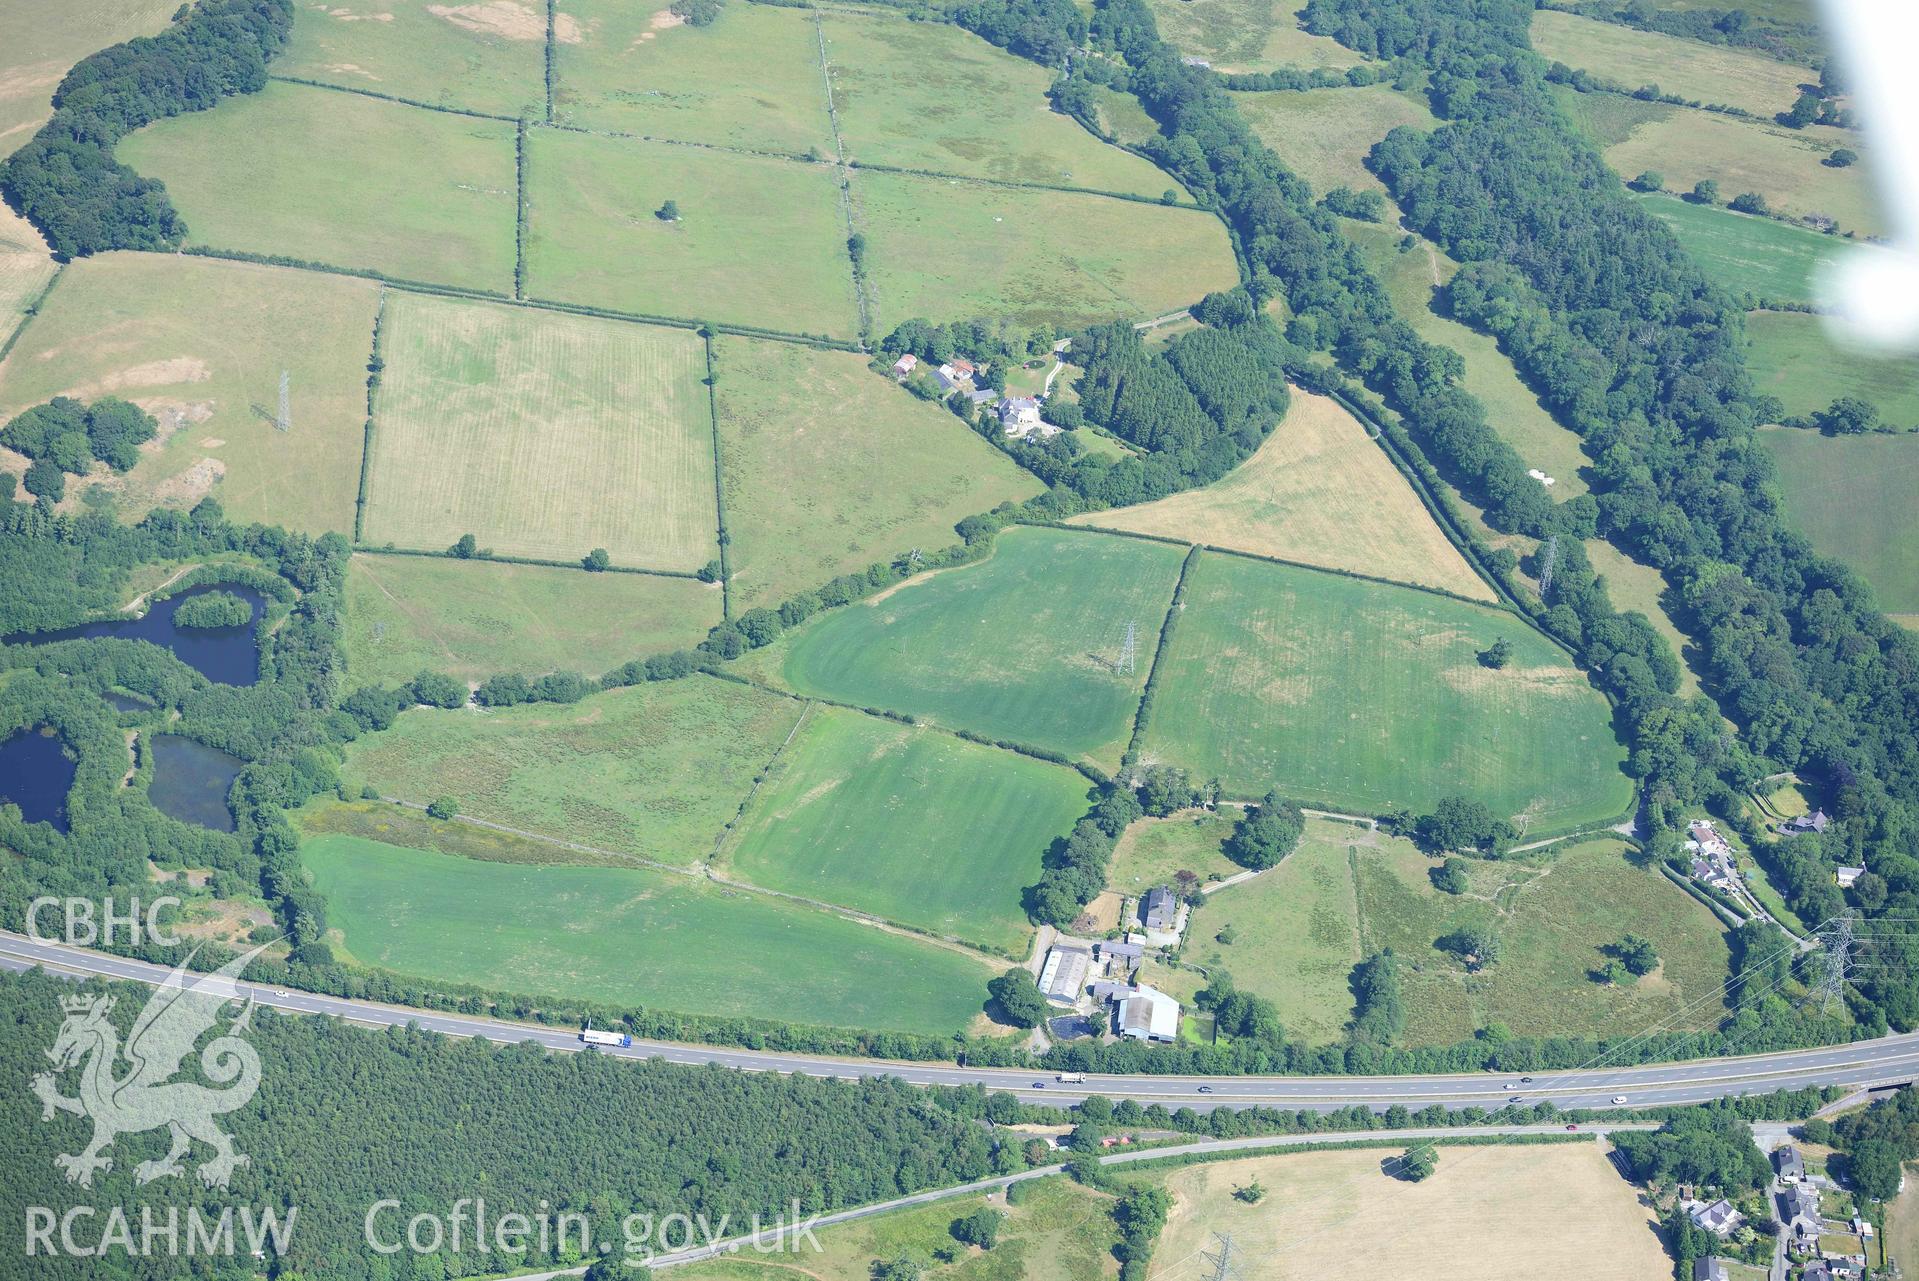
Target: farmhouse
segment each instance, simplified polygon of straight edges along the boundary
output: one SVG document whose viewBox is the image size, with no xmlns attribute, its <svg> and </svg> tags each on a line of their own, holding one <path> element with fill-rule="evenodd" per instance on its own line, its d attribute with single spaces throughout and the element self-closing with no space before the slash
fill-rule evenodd
<svg viewBox="0 0 1919 1281">
<path fill-rule="evenodd" d="M 1689 1210 L 1690 1219 L 1697 1227 L 1721 1237 L 1728 1236 L 1745 1221 L 1729 1201 L 1722 1199 L 1709 1204 L 1697 1204 Z"/>
<path fill-rule="evenodd" d="M 1779 825 L 1778 830 L 1782 835 L 1793 836 L 1809 833 L 1819 834 L 1824 832 L 1830 824 L 1831 818 L 1821 809 L 1815 809 L 1809 813 L 1799 815 Z"/>
<path fill-rule="evenodd" d="M 1055 946 L 1049 950 L 1040 977 L 1038 985 L 1045 996 L 1056 1003 L 1070 1005 L 1077 1001 L 1084 986 L 1092 959 L 1091 951 L 1081 948 Z"/>
<path fill-rule="evenodd" d="M 1778 1149 L 1774 1154 L 1774 1161 L 1778 1176 L 1782 1183 L 1795 1184 L 1802 1182 L 1805 1177 L 1805 1169 L 1803 1159 L 1794 1146 L 1789 1144 Z"/>
<path fill-rule="evenodd" d="M 1862 866 L 1840 866 L 1835 869 L 1835 878 L 1840 888 L 1845 889 L 1850 888 L 1865 874 L 1866 868 Z"/>
<path fill-rule="evenodd" d="M 1044 435 L 1056 434 L 1059 429 L 1042 422 L 1038 398 L 1031 397 L 1009 397 L 1000 401 L 997 407 L 999 421 L 1006 434 L 1013 436 L 1022 436 L 1037 431 Z"/>
<path fill-rule="evenodd" d="M 1155 887 L 1147 892 L 1141 904 L 1141 920 L 1148 931 L 1170 930 L 1174 925 L 1177 917 L 1178 902 L 1168 887 Z"/>
<path fill-rule="evenodd" d="M 1176 999 L 1149 987 L 1140 986 L 1133 989 L 1118 1002 L 1118 1027 L 1121 1036 L 1138 1040 L 1170 1043 L 1177 1040 L 1180 1008 Z"/>
<path fill-rule="evenodd" d="M 1803 1243 L 1816 1243 L 1820 1232 L 1820 1201 L 1818 1191 L 1802 1181 L 1791 1186 L 1781 1198 L 1783 1217 L 1792 1237 Z"/>
<path fill-rule="evenodd" d="M 1729 1273 L 1726 1262 L 1717 1256 L 1708 1256 L 1695 1260 L 1693 1272 L 1694 1281 L 1728 1281 Z"/>
</svg>

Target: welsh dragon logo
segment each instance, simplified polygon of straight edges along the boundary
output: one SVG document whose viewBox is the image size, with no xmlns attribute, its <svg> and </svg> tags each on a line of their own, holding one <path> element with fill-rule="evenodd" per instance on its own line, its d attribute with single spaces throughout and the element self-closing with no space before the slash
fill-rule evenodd
<svg viewBox="0 0 1919 1281">
<path fill-rule="evenodd" d="M 213 1156 L 196 1169 L 207 1187 L 226 1188 L 235 1168 L 249 1163 L 214 1119 L 244 1106 L 257 1090 L 262 1070 L 258 1054 L 243 1037 L 255 1005 L 250 997 L 222 1034 L 209 1041 L 199 1054 L 202 1073 L 220 1089 L 192 1081 L 173 1081 L 203 1035 L 216 1026 L 223 1008 L 242 998 L 234 979 L 261 949 L 255 948 L 208 976 L 187 976 L 184 961 L 161 983 L 136 1020 L 123 1047 L 108 1016 L 116 999 L 106 995 L 62 996 L 65 1018 L 53 1047 L 45 1052 L 56 1068 L 33 1077 L 32 1089 L 43 1105 L 42 1121 L 53 1119 L 57 1110 L 93 1119 L 93 1138 L 82 1152 L 54 1157 L 69 1182 L 90 1188 L 95 1173 L 113 1168 L 107 1152 L 117 1137 L 166 1126 L 172 1141 L 165 1158 L 140 1162 L 133 1173 L 140 1184 L 184 1173 L 182 1162 L 196 1140 L 213 1149 Z M 61 1096 L 56 1078 L 78 1067 L 78 1098 Z"/>
</svg>

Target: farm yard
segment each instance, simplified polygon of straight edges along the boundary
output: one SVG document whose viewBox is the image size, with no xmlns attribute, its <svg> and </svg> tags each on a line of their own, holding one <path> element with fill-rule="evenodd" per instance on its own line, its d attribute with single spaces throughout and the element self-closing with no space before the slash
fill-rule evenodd
<svg viewBox="0 0 1919 1281">
<path fill-rule="evenodd" d="M 1183 765 L 1199 777 L 1219 776 L 1230 794 L 1254 798 L 1272 787 L 1305 804 L 1367 813 L 1403 805 L 1420 812 L 1451 793 L 1475 797 L 1503 815 L 1527 814 L 1533 830 L 1542 832 L 1614 819 L 1627 809 L 1632 795 L 1608 706 L 1562 653 L 1512 614 L 1426 592 L 1211 552 L 1202 554 L 1188 576 L 1183 610 L 1160 660 L 1159 686 L 1141 745 L 1142 759 Z M 1515 650 L 1507 668 L 1491 671 L 1475 657 L 1503 636 Z"/>
<path fill-rule="evenodd" d="M 1533 46 L 1543 57 L 1585 71 L 1633 90 L 1652 83 L 1664 92 L 1705 103 L 1733 106 L 1765 117 L 1790 109 L 1799 94 L 1801 84 L 1818 82 L 1817 71 L 1775 60 L 1764 53 L 1631 28 L 1549 8 L 1534 13 L 1531 29 Z"/>
<path fill-rule="evenodd" d="M 430 668 L 469 682 L 508 672 L 576 671 L 593 676 L 634 658 L 694 646 L 721 620 L 721 588 L 688 579 L 645 574 L 587 573 L 575 569 L 413 556 L 360 555 L 354 555 L 348 570 L 345 648 L 352 683 L 400 684 Z"/>
<path fill-rule="evenodd" d="M 957 176 L 1109 191 L 1156 198 L 1174 183 L 1151 162 L 1098 141 L 1074 120 L 1053 110 L 1046 99 L 1050 73 L 1033 62 L 1011 56 L 959 27 L 833 11 L 820 18 L 838 118 L 850 162 L 862 166 L 885 165 Z"/>
<path fill-rule="evenodd" d="M 665 315 L 851 339 L 857 332 L 857 313 L 834 170 L 827 166 L 712 149 L 540 129 L 530 134 L 527 163 L 529 213 L 526 292 L 531 297 L 648 315 Z M 681 210 L 677 222 L 656 216 L 669 199 Z"/>
<path fill-rule="evenodd" d="M 1919 471 L 1919 434 L 1825 437 L 1814 431 L 1780 428 L 1762 431 L 1760 440 L 1776 460 L 1789 523 L 1806 536 L 1821 553 L 1842 559 L 1872 585 L 1882 608 L 1910 626 L 1919 614 L 1919 561 L 1911 554 L 1918 511 L 1912 501 L 1915 473 Z"/>
<path fill-rule="evenodd" d="M 1398 1154 L 1374 1149 L 1274 1155 L 1194 1165 L 1163 1176 L 1175 1203 L 1154 1255 L 1171 1261 L 1213 1248 L 1215 1231 L 1232 1235 L 1244 1281 L 1300 1281 L 1332 1275 L 1418 1277 L 1425 1281 L 1523 1281 L 1542 1276 L 1577 1276 L 1583 1281 L 1636 1281 L 1672 1272 L 1652 1212 L 1639 1203 L 1639 1191 L 1621 1177 L 1600 1141 L 1586 1140 L 1551 1145 L 1440 1147 L 1436 1173 L 1413 1185 L 1384 1173 L 1381 1160 Z M 1231 1193 L 1256 1181 L 1268 1193 L 1251 1205 Z"/>
<path fill-rule="evenodd" d="M 1778 397 L 1788 415 L 1810 415 L 1826 409 L 1835 398 L 1858 396 L 1878 406 L 1885 425 L 1900 431 L 1919 427 L 1919 362 L 1855 350 L 1831 338 L 1821 317 L 1802 313 L 1754 312 L 1746 317 L 1748 363 L 1758 390 Z"/>
<path fill-rule="evenodd" d="M 689 866 L 706 860 L 760 773 L 800 720 L 800 702 L 730 681 L 698 677 L 601 693 L 574 704 L 532 704 L 500 710 L 418 710 L 401 717 L 389 732 L 352 744 L 342 773 L 354 789 L 371 783 L 384 796 L 424 805 L 442 796 L 454 799 L 465 814 L 558 841 L 573 841 L 676 866 Z"/>
<path fill-rule="evenodd" d="M 340 950 L 358 962 L 405 974 L 510 991 L 794 1023 L 936 1033 L 956 1031 L 978 1016 L 990 968 L 962 953 L 783 900 L 641 867 L 542 865 L 489 861 L 411 849 L 350 835 L 322 834 L 303 842 L 302 857 L 329 904 Z"/>
<path fill-rule="evenodd" d="M 425 0 L 382 0 L 378 17 L 314 0 L 302 0 L 289 46 L 273 63 L 273 73 L 408 99 L 437 107 L 478 111 L 510 117 L 537 116 L 544 110 L 545 14 L 520 0 L 458 6 L 433 4 Z"/>
<path fill-rule="evenodd" d="M 188 226 L 190 245 L 287 257 L 409 279 L 506 294 L 513 289 L 516 193 L 514 125 L 447 114 L 299 84 L 273 83 L 260 93 L 230 98 L 211 110 L 161 121 L 125 138 L 116 154 L 139 173 L 164 181 Z"/>
<path fill-rule="evenodd" d="M 800 10 L 745 4 L 730 6 L 715 23 L 701 28 L 681 22 L 665 8 L 613 0 L 560 0 L 556 11 L 569 30 L 556 43 L 556 119 L 561 124 L 651 138 L 801 155 L 834 154 L 814 17 Z"/>
<path fill-rule="evenodd" d="M 1156 636 L 1170 604 L 1184 552 L 1183 548 L 1089 532 L 1020 528 L 1005 531 L 987 562 L 933 573 L 813 621 L 757 656 L 797 692 L 923 716 L 939 723 L 1116 767 L 1145 681 Z M 1133 623 L 1138 647 L 1132 671 L 1120 670 L 1127 623 Z"/>
<path fill-rule="evenodd" d="M 1381 281 L 1398 314 L 1426 341 L 1453 350 L 1466 366 L 1462 386 L 1486 407 L 1488 423 L 1519 452 L 1523 461 L 1553 477 L 1552 496 L 1560 502 L 1588 491 L 1581 473 L 1588 462 L 1578 435 L 1560 424 L 1521 379 L 1495 338 L 1442 314 L 1436 292 L 1458 272 L 1458 264 L 1421 236 L 1408 249 L 1399 247 L 1404 232 L 1393 224 L 1397 208 L 1389 202 L 1387 222 L 1381 225 L 1342 219 L 1342 228 Z"/>
<path fill-rule="evenodd" d="M 1341 186 L 1357 191 L 1384 191 L 1384 186 L 1363 163 L 1372 147 L 1398 126 L 1433 129 L 1439 125 L 1420 96 L 1395 90 L 1389 83 L 1360 88 L 1236 93 L 1232 98 L 1247 123 L 1288 168 L 1306 180 L 1317 194 Z"/>
<path fill-rule="evenodd" d="M 187 508 L 210 494 L 240 520 L 269 520 L 306 533 L 352 533 L 364 440 L 365 382 L 380 289 L 371 282 L 205 259 L 111 252 L 72 263 L 0 369 L 0 421 L 56 395 L 127 397 L 155 415 L 161 427 L 130 474 L 89 481 L 114 493 L 129 520 L 156 506 Z M 275 430 L 281 373 L 289 374 L 290 431 Z M 69 487 L 69 505 L 80 503 L 77 485 Z"/>
<path fill-rule="evenodd" d="M 1021 890 L 1039 878 L 1042 854 L 1087 808 L 1088 780 L 1069 769 L 959 739 L 938 730 L 911 727 L 836 707 L 814 709 L 757 791 L 724 858 L 727 867 L 752 884 L 818 899 L 1023 958 L 1032 932 L 1021 905 Z"/>
<path fill-rule="evenodd" d="M 1333 400 L 1294 388 L 1287 416 L 1246 462 L 1212 485 L 1146 504 L 1072 517 L 1068 523 L 1137 532 L 1422 585 L 1491 602 L 1492 592 L 1447 540 L 1412 489 L 1359 421 Z"/>
<path fill-rule="evenodd" d="M 718 553 L 711 426 L 704 388 L 705 358 L 701 339 L 685 331 L 396 293 L 388 299 L 381 337 L 386 369 L 377 397 L 362 536 L 367 543 L 441 552 L 467 533 L 499 554 L 573 563 L 595 548 L 606 548 L 614 565 L 659 570 L 695 571 Z"/>
<path fill-rule="evenodd" d="M 1102 318 L 1146 319 L 1189 304 L 1210 290 L 1230 288 L 1238 279 L 1224 225 L 1211 213 L 1081 193 L 1011 188 L 961 180 L 860 170 L 853 181 L 855 224 L 869 240 L 875 331 L 882 334 L 905 319 L 922 315 L 944 320 L 997 314 L 1022 324 L 1081 324 Z"/>
<path fill-rule="evenodd" d="M 722 484 L 729 535 L 730 590 L 736 611 L 769 605 L 918 547 L 928 552 L 956 543 L 955 522 L 1008 501 L 1022 501 L 1042 491 L 1041 483 L 943 409 L 908 395 L 871 373 L 861 356 L 728 335 L 714 340 Z"/>
</svg>

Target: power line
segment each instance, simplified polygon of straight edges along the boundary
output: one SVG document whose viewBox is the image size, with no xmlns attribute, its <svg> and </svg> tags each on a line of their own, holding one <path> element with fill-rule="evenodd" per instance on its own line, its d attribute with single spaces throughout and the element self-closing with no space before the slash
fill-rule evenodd
<svg viewBox="0 0 1919 1281">
<path fill-rule="evenodd" d="M 1235 1244 L 1230 1234 L 1214 1232 L 1213 1236 L 1218 1244 L 1214 1252 L 1202 1252 L 1201 1256 L 1214 1266 L 1208 1281 L 1233 1281 L 1239 1274 L 1233 1255 Z"/>
<path fill-rule="evenodd" d="M 1816 990 L 1821 999 L 1822 1014 L 1830 1014 L 1834 1002 L 1842 1000 L 1847 980 L 1851 972 L 1855 922 L 1852 914 L 1846 913 L 1834 923 L 1824 937 L 1825 949 L 1823 974 Z"/>
<path fill-rule="evenodd" d="M 279 387 L 278 410 L 274 425 L 279 431 L 286 432 L 290 430 L 290 371 L 283 369 L 280 378 Z"/>
<path fill-rule="evenodd" d="M 1126 626 L 1119 657 L 1115 665 L 1115 672 L 1130 674 L 1136 671 L 1137 643 L 1137 620 L 1128 620 Z"/>
</svg>

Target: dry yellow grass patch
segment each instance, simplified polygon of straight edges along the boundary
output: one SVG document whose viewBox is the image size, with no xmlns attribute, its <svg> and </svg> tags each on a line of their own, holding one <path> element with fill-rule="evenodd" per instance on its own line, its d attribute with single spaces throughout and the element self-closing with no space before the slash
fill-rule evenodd
<svg viewBox="0 0 1919 1281">
<path fill-rule="evenodd" d="M 1480 600 L 1493 600 L 1491 591 L 1447 540 L 1418 498 L 1361 424 L 1331 399 L 1294 388 L 1292 406 L 1283 422 L 1253 456 L 1216 484 L 1146 504 L 1075 517 L 1070 523 L 1150 534 L 1441 589 Z"/>
<path fill-rule="evenodd" d="M 1598 1142 L 1547 1146 L 1440 1147 L 1437 1172 L 1421 1184 L 1408 1184 L 1381 1173 L 1381 1161 L 1399 1154 L 1396 1148 L 1270 1156 L 1191 1167 L 1166 1180 L 1177 1201 L 1157 1249 L 1152 1277 L 1186 1275 L 1175 1264 L 1215 1245 L 1212 1232 L 1230 1232 L 1243 1281 L 1284 1281 L 1331 1276 L 1417 1278 L 1421 1281 L 1527 1281 L 1539 1277 L 1577 1278 L 1581 1281 L 1642 1281 L 1671 1272 L 1650 1213 L 1610 1163 Z M 1258 1179 L 1268 1194 L 1254 1206 L 1235 1201 L 1231 1191 Z"/>
</svg>

